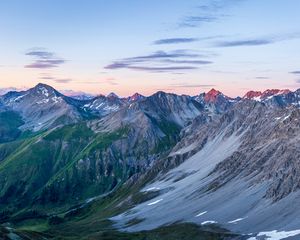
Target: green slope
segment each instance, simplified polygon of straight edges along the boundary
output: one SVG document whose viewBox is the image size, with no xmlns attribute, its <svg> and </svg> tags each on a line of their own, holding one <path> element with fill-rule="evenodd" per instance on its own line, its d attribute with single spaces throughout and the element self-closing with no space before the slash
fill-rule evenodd
<svg viewBox="0 0 300 240">
<path fill-rule="evenodd" d="M 3 111 L 5 112 L 0 112 L 0 143 L 11 141 L 16 139 L 21 133 L 21 132 L 18 128 L 24 123 L 21 118 L 20 115 L 15 112 L 11 111 Z"/>
</svg>

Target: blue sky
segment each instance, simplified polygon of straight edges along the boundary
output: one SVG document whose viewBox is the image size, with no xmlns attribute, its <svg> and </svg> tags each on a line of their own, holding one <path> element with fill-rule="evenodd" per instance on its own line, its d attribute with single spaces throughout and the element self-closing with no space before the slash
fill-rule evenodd
<svg viewBox="0 0 300 240">
<path fill-rule="evenodd" d="M 79 0 L 3 0 L 0 4 L 0 88 L 13 86 L 19 88 L 32 86 L 39 82 L 47 83 L 59 89 L 70 89 L 94 93 L 108 93 L 112 91 L 124 96 L 137 91 L 147 95 L 159 90 L 179 93 L 194 94 L 216 88 L 231 96 L 242 95 L 249 89 L 262 90 L 269 88 L 286 88 L 295 89 L 300 87 L 299 61 L 300 55 L 300 17 L 299 13 L 300 1 L 294 0 L 192 0 L 186 1 L 180 0 L 148 1 L 126 0 L 120 1 L 89 0 L 85 1 Z"/>
</svg>

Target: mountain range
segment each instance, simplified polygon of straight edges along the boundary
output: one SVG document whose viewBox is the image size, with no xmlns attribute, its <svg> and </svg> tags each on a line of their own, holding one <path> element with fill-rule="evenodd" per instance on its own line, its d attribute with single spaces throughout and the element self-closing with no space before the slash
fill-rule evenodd
<svg viewBox="0 0 300 240">
<path fill-rule="evenodd" d="M 300 89 L 295 91 L 272 89 L 263 92 L 249 91 L 242 97 L 231 98 L 214 89 L 196 96 L 178 95 L 160 91 L 147 97 L 138 93 L 122 99 L 115 94 L 94 96 L 86 95 L 67 96 L 45 84 L 39 84 L 29 90 L 8 92 L 0 97 L 0 224 L 0 234 L 8 239 L 250 239 L 300 239 L 300 210 L 296 207 L 300 197 L 300 147 Z"/>
</svg>

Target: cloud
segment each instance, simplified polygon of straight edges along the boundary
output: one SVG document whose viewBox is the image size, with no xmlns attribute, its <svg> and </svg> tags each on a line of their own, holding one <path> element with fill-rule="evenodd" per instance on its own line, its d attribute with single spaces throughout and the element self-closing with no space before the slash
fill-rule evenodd
<svg viewBox="0 0 300 240">
<path fill-rule="evenodd" d="M 290 74 L 293 74 L 300 75 L 300 71 L 294 71 L 290 72 Z"/>
<path fill-rule="evenodd" d="M 225 0 L 227 1 L 221 0 L 208 0 L 207 2 L 203 1 L 201 2 L 205 2 L 197 6 L 198 9 L 203 11 L 210 12 L 214 12 L 225 9 L 225 8 L 230 7 L 234 5 L 236 5 L 246 0 Z"/>
<path fill-rule="evenodd" d="M 44 59 L 48 59 L 53 57 L 55 55 L 51 52 L 43 51 L 42 50 L 38 51 L 32 50 L 34 51 L 30 51 L 25 54 L 25 55 L 30 56 L 32 56 Z"/>
<path fill-rule="evenodd" d="M 68 83 L 74 80 L 70 79 L 55 79 L 53 80 L 57 83 Z"/>
<path fill-rule="evenodd" d="M 249 40 L 243 40 L 231 41 L 227 41 L 219 42 L 214 45 L 217 47 L 231 47 L 248 46 L 254 46 L 265 45 L 273 43 L 273 40 L 267 39 L 253 39 Z"/>
<path fill-rule="evenodd" d="M 259 77 L 254 77 L 257 79 L 271 79 L 269 77 L 257 76 Z"/>
<path fill-rule="evenodd" d="M 179 23 L 179 27 L 197 27 L 204 23 L 209 23 L 217 21 L 222 18 L 229 16 L 225 11 L 226 9 L 236 5 L 246 0 L 208 0 L 204 0 L 202 4 L 196 7 L 195 10 L 198 12 L 194 14 L 189 16 L 184 17 Z"/>
<path fill-rule="evenodd" d="M 187 43 L 202 41 L 210 40 L 225 37 L 222 35 L 217 35 L 213 36 L 209 36 L 198 38 L 172 38 L 160 39 L 153 42 L 154 45 L 174 44 Z"/>
<path fill-rule="evenodd" d="M 292 33 L 287 33 L 267 36 L 255 38 L 250 38 L 235 40 L 231 40 L 225 41 L 215 42 L 213 46 L 216 47 L 234 47 L 253 46 L 257 46 L 273 44 L 278 42 L 296 39 L 300 39 L 300 34 L 299 32 L 296 32 Z"/>
<path fill-rule="evenodd" d="M 52 82 L 61 83 L 68 83 L 74 80 L 67 78 L 59 78 L 55 77 L 48 73 L 42 73 L 39 75 L 41 75 L 40 79 L 45 80 L 54 81 Z"/>
<path fill-rule="evenodd" d="M 58 66 L 67 62 L 63 59 L 56 56 L 53 52 L 49 52 L 44 50 L 32 50 L 30 51 L 29 51 L 24 55 L 29 56 L 30 56 L 34 58 L 34 62 L 25 66 L 25 68 L 28 68 L 45 69 L 60 67 Z"/>
<path fill-rule="evenodd" d="M 169 63 L 184 64 L 190 64 L 203 65 L 210 64 L 214 63 L 212 61 L 198 60 L 174 60 L 168 59 L 163 61 Z"/>
<path fill-rule="evenodd" d="M 125 60 L 130 61 L 140 61 L 157 59 L 176 58 L 180 58 L 184 57 L 191 58 L 203 57 L 206 55 L 201 55 L 197 53 L 186 50 L 177 50 L 169 52 L 161 51 L 157 51 L 151 54 L 147 55 L 140 56 L 129 58 L 125 58 Z"/>
<path fill-rule="evenodd" d="M 143 71 L 154 72 L 158 72 L 173 71 L 188 70 L 197 69 L 197 67 L 191 66 L 175 66 L 157 67 L 138 66 L 132 66 L 128 64 L 114 63 L 110 65 L 109 65 L 104 68 L 113 70 L 118 69 L 127 69 Z"/>
<path fill-rule="evenodd" d="M 163 51 L 157 51 L 151 54 L 121 59 L 114 62 L 104 67 L 106 69 L 112 70 L 121 69 L 127 69 L 139 71 L 156 72 L 172 72 L 190 70 L 198 69 L 198 65 L 204 65 L 211 64 L 214 62 L 200 59 L 201 58 L 209 56 L 209 53 L 201 54 L 197 52 L 188 50 L 176 50 L 167 52 Z"/>
<path fill-rule="evenodd" d="M 126 68 L 130 66 L 131 65 L 120 62 L 116 62 L 111 64 L 110 64 L 106 66 L 105 65 L 105 69 L 113 70 L 115 69 L 119 69 Z"/>
<path fill-rule="evenodd" d="M 189 17 L 185 17 L 181 23 L 178 25 L 181 27 L 196 27 L 200 25 L 202 23 L 208 23 L 216 21 L 218 18 L 215 16 L 187 16 Z"/>
<path fill-rule="evenodd" d="M 56 79 L 50 76 L 42 76 L 44 77 L 40 77 L 40 79 L 47 80 L 52 80 Z"/>
<path fill-rule="evenodd" d="M 166 39 L 162 39 L 154 41 L 153 44 L 158 45 L 169 44 L 173 44 L 186 43 L 195 42 L 199 40 L 196 38 L 168 38 Z"/>
<path fill-rule="evenodd" d="M 297 78 L 296 83 L 300 83 L 300 79 L 298 79 Z"/>
<path fill-rule="evenodd" d="M 192 66 L 178 66 L 160 67 L 155 67 L 137 66 L 128 66 L 130 67 L 126 67 L 129 69 L 142 71 L 155 72 L 164 72 L 175 71 L 190 70 L 194 70 L 199 68 Z"/>
</svg>

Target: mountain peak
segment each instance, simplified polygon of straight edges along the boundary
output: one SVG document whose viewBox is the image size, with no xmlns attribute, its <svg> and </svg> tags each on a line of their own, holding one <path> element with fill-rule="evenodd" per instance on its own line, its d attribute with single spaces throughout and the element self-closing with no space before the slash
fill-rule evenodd
<svg viewBox="0 0 300 240">
<path fill-rule="evenodd" d="M 128 100 L 131 102 L 134 102 L 139 100 L 145 98 L 144 96 L 136 92 L 136 93 L 129 97 L 128 96 Z"/>
<path fill-rule="evenodd" d="M 43 83 L 38 83 L 35 87 L 31 88 L 34 90 L 44 90 L 53 91 L 57 91 L 51 86 Z"/>
<path fill-rule="evenodd" d="M 286 94 L 290 92 L 290 90 L 286 89 L 281 90 L 279 89 L 269 89 L 265 90 L 262 94 L 263 97 L 274 96 L 272 95 Z"/>
<path fill-rule="evenodd" d="M 253 90 L 249 91 L 245 94 L 243 98 L 246 99 L 253 99 L 257 97 L 259 97 L 263 94 L 262 93 L 261 91 L 251 91 Z"/>
<path fill-rule="evenodd" d="M 217 97 L 220 95 L 223 95 L 222 92 L 219 91 L 213 88 L 209 91 L 209 92 L 205 94 L 204 100 L 207 102 L 215 102 Z"/>
<path fill-rule="evenodd" d="M 51 89 L 55 89 L 49 85 L 42 83 L 38 83 L 34 88 L 35 89 L 42 88 Z"/>
<path fill-rule="evenodd" d="M 118 95 L 117 95 L 113 92 L 112 92 L 108 94 L 107 97 L 108 98 L 113 98 L 111 99 L 118 98 L 119 98 Z"/>
<path fill-rule="evenodd" d="M 287 94 L 291 92 L 290 90 L 286 89 L 268 89 L 262 92 L 260 91 L 250 91 L 245 94 L 243 98 L 246 99 L 250 99 L 257 100 L 259 101 L 276 95 Z"/>
</svg>

